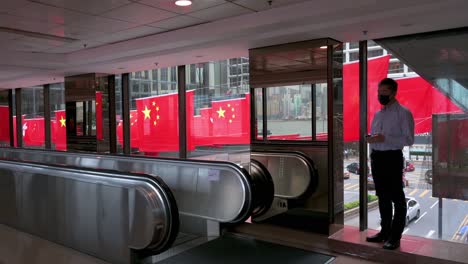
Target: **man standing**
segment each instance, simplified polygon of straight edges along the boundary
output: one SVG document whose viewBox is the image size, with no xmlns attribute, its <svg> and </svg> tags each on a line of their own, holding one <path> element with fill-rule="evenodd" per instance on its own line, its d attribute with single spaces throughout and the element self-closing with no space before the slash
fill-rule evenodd
<svg viewBox="0 0 468 264">
<path fill-rule="evenodd" d="M 386 78 L 379 83 L 378 90 L 378 99 L 383 108 L 375 114 L 371 127 L 371 135 L 367 136 L 367 141 L 370 145 L 371 151 L 371 168 L 377 196 L 379 199 L 379 209 L 381 217 L 381 231 L 377 234 L 367 238 L 367 242 L 385 242 L 383 248 L 392 250 L 400 247 L 400 240 L 405 226 L 407 209 L 406 200 L 402 184 L 402 180 L 404 165 L 404 159 L 402 151 L 403 147 L 412 145 L 414 142 L 414 120 L 410 111 L 406 108 L 400 105 L 396 98 L 398 84 L 392 79 Z M 395 215 L 392 215 L 392 204 L 393 202 Z"/>
</svg>

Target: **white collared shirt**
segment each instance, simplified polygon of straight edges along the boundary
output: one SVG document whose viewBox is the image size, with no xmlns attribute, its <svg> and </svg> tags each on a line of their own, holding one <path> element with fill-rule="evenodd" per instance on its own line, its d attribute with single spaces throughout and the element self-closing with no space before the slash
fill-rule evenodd
<svg viewBox="0 0 468 264">
<path fill-rule="evenodd" d="M 380 143 L 371 143 L 371 149 L 380 151 L 391 150 L 401 150 L 405 146 L 411 146 L 414 142 L 414 121 L 412 113 L 405 107 L 400 105 L 398 101 L 396 101 L 390 105 L 385 107 L 376 113 L 372 122 L 371 129 L 371 135 L 379 134 L 383 134 L 385 138 L 385 141 Z"/>
</svg>

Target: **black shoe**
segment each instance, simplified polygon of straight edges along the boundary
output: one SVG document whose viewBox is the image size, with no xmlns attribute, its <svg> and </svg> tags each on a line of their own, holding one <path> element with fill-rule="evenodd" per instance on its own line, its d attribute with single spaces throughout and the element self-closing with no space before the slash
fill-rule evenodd
<svg viewBox="0 0 468 264">
<path fill-rule="evenodd" d="M 383 246 L 383 249 L 394 250 L 400 247 L 400 243 L 399 239 L 398 241 L 391 241 L 389 240 L 388 242 L 387 240 Z"/>
<path fill-rule="evenodd" d="M 371 236 L 366 238 L 366 241 L 369 242 L 380 243 L 386 241 L 387 237 L 386 237 L 380 233 L 375 234 L 377 235 Z"/>
</svg>

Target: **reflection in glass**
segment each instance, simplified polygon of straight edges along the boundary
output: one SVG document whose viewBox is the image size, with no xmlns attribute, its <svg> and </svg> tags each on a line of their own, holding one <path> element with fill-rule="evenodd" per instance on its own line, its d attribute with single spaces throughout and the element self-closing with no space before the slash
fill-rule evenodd
<svg viewBox="0 0 468 264">
<path fill-rule="evenodd" d="M 248 60 L 239 59 L 234 59 L 198 64 L 187 65 L 187 130 L 187 139 L 189 151 L 188 156 L 192 158 L 214 160 L 221 160 L 235 162 L 241 164 L 248 164 L 250 160 L 250 98 L 247 75 L 243 71 Z"/>
<path fill-rule="evenodd" d="M 308 84 L 309 85 L 297 85 L 278 87 L 269 87 L 266 89 L 267 93 L 267 118 L 268 140 L 312 140 L 312 86 Z M 325 129 L 321 128 L 321 132 Z M 325 101 L 326 99 L 326 92 L 325 94 Z"/>
<path fill-rule="evenodd" d="M 170 157 L 179 157 L 179 151 L 178 102 L 177 77 L 177 67 L 171 67 L 147 71 L 135 72 L 130 74 L 130 95 L 131 99 L 130 116 L 130 144 L 132 153 L 149 156 Z M 123 127 L 119 125 L 117 132 L 119 142 L 122 146 L 123 138 Z M 122 122 L 119 119 L 118 124 Z"/>
<path fill-rule="evenodd" d="M 56 150 L 65 151 L 67 150 L 66 137 L 66 123 L 65 100 L 65 92 L 64 83 L 59 83 L 50 85 L 50 96 L 51 118 L 51 133 L 52 149 Z"/>
<path fill-rule="evenodd" d="M 256 126 L 254 131 L 256 140 L 263 140 L 263 118 L 264 120 L 263 111 L 263 95 L 262 88 L 256 88 L 255 91 L 255 101 L 256 99 L 255 105 L 255 109 L 256 115 L 255 120 L 256 120 L 255 124 Z"/>
<path fill-rule="evenodd" d="M 10 127 L 9 118 L 9 111 L 8 94 L 8 90 L 3 90 L 5 91 L 0 91 L 0 147 L 9 147 L 10 145 L 10 135 L 9 131 Z"/>
<path fill-rule="evenodd" d="M 22 103 L 21 107 L 22 107 L 23 120 L 22 125 L 23 147 L 28 148 L 45 148 L 45 130 L 43 96 L 43 87 L 36 87 L 26 88 L 22 89 Z"/>
</svg>

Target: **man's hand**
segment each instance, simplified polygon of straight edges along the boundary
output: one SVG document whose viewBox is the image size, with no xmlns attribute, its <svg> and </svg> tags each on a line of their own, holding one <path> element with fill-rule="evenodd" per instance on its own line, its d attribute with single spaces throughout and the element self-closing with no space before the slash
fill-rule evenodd
<svg viewBox="0 0 468 264">
<path fill-rule="evenodd" d="M 385 141 L 385 136 L 382 134 L 376 134 L 366 138 L 368 143 L 380 143 Z"/>
</svg>

